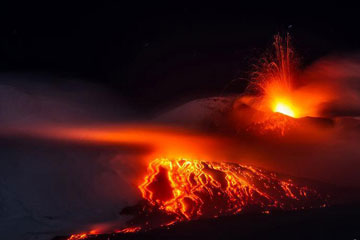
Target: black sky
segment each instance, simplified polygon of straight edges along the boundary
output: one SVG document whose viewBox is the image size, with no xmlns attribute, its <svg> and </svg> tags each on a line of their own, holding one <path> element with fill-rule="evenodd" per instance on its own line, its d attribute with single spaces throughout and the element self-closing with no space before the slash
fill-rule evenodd
<svg viewBox="0 0 360 240">
<path fill-rule="evenodd" d="M 130 4 L 122 1 L 114 2 L 83 3 L 79 1 L 55 3 L 51 1 L 45 4 L 22 3 L 2 4 L 0 15 L 0 72 L 47 74 L 60 77 L 48 81 L 59 81 L 63 78 L 78 78 L 86 81 L 98 83 L 114 90 L 141 111 L 146 111 L 196 98 L 242 91 L 247 81 L 233 79 L 246 78 L 252 65 L 271 43 L 273 34 L 288 31 L 292 34 L 297 51 L 305 66 L 321 56 L 344 51 L 356 51 L 360 49 L 360 34 L 358 30 L 358 10 L 351 7 L 342 8 L 330 3 L 318 9 L 304 3 L 297 3 L 272 9 L 265 6 L 245 6 L 241 3 L 229 5 L 224 3 L 219 3 L 215 5 L 207 4 L 148 3 L 134 2 Z"/>
</svg>

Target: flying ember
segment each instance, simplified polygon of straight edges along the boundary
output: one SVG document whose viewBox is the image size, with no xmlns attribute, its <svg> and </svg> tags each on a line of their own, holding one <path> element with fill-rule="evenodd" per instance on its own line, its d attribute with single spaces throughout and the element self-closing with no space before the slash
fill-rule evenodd
<svg viewBox="0 0 360 240">
<path fill-rule="evenodd" d="M 260 92 L 261 96 L 261 108 L 266 111 L 266 107 L 273 112 L 277 112 L 292 117 L 299 117 L 299 113 L 295 111 L 294 103 L 297 103 L 298 108 L 300 104 L 294 99 L 294 87 L 296 68 L 296 60 L 294 56 L 294 53 L 289 43 L 291 38 L 287 35 L 285 39 L 281 38 L 280 35 L 276 35 L 274 43 L 274 54 L 263 59 L 257 71 L 255 71 L 253 79 L 256 90 Z"/>
</svg>

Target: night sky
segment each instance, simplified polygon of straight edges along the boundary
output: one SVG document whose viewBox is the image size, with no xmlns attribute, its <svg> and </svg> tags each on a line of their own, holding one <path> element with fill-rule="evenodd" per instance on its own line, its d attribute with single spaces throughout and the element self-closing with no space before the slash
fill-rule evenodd
<svg viewBox="0 0 360 240">
<path fill-rule="evenodd" d="M 359 50 L 360 46 L 360 35 L 358 29 L 358 12 L 350 6 L 342 8 L 330 3 L 318 9 L 313 9 L 310 5 L 291 3 L 287 9 L 277 7 L 270 9 L 265 7 L 237 5 L 185 4 L 137 3 L 127 4 L 122 1 L 92 4 L 77 2 L 68 2 L 40 4 L 26 3 L 0 6 L 0 71 L 4 73 L 45 74 L 53 76 L 50 81 L 55 82 L 67 78 L 97 83 L 111 89 L 126 100 L 130 106 L 140 112 L 157 111 L 171 105 L 202 97 L 241 92 L 247 84 L 246 80 L 253 65 L 264 51 L 271 46 L 274 34 L 290 32 L 293 38 L 293 43 L 304 66 L 317 58 L 338 52 Z"/>
</svg>

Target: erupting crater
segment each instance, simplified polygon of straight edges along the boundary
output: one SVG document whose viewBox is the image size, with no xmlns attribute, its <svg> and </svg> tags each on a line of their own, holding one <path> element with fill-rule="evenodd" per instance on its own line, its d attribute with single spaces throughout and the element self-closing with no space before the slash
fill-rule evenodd
<svg viewBox="0 0 360 240">
<path fill-rule="evenodd" d="M 273 111 L 276 112 L 281 113 L 288 116 L 292 117 L 296 117 L 295 110 L 294 112 L 293 107 L 289 104 L 283 102 L 279 102 L 277 103 L 276 103 Z"/>
</svg>

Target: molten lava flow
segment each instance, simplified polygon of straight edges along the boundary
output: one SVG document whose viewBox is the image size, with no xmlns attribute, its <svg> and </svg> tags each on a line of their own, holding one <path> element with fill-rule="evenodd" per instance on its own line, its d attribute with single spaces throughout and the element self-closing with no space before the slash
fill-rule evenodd
<svg viewBox="0 0 360 240">
<path fill-rule="evenodd" d="M 69 240 L 82 240 L 91 239 L 95 236 L 102 234 L 104 234 L 104 232 L 96 230 L 92 230 L 87 233 L 72 234 L 71 236 L 66 239 Z M 133 233 L 137 232 L 141 230 L 141 227 L 137 226 L 138 227 L 130 227 L 124 228 L 120 230 L 116 230 L 115 233 L 122 233 L 126 234 L 129 233 Z"/>
<path fill-rule="evenodd" d="M 139 187 L 143 197 L 152 205 L 169 214 L 175 215 L 177 221 L 190 220 L 196 219 L 202 217 L 217 217 L 221 215 L 225 215 L 236 214 L 246 209 L 259 209 L 266 212 L 272 209 L 293 209 L 309 207 L 312 199 L 320 200 L 319 205 L 323 204 L 323 199 L 315 190 L 305 186 L 296 185 L 292 180 L 288 179 L 284 180 L 277 175 L 254 167 L 231 163 L 218 163 L 186 159 L 173 159 L 161 158 L 153 161 L 149 164 L 148 173 L 143 182 Z"/>
<path fill-rule="evenodd" d="M 215 218 L 221 216 L 237 214 L 246 211 L 260 212 L 266 214 L 275 209 L 290 210 L 318 207 L 323 207 L 327 205 L 328 197 L 319 193 L 314 189 L 303 184 L 299 184 L 289 178 L 251 166 L 234 163 L 218 162 L 211 162 L 181 158 L 177 159 L 159 158 L 149 162 L 148 171 L 142 183 L 138 186 L 143 198 L 138 205 L 129 207 L 126 211 L 134 211 L 123 214 L 135 214 L 135 217 L 127 222 L 126 227 L 111 234 L 129 234 L 158 227 L 168 227 L 178 222 L 203 218 Z M 87 233 L 75 234 L 71 235 L 67 240 L 94 239 L 100 234 L 96 229 Z M 99 238 L 110 236 L 105 234 Z"/>
<path fill-rule="evenodd" d="M 87 235 L 89 234 L 83 233 L 79 234 L 74 234 L 69 237 L 68 240 L 78 240 L 85 239 L 89 236 Z"/>
<path fill-rule="evenodd" d="M 116 231 L 116 233 L 132 233 L 137 232 L 141 230 L 141 227 L 127 227 L 129 228 L 125 228 L 121 230 Z"/>
</svg>

